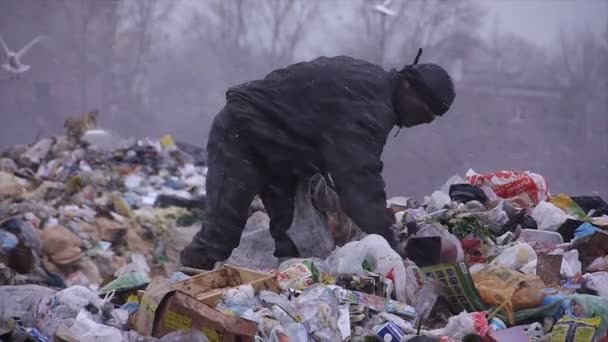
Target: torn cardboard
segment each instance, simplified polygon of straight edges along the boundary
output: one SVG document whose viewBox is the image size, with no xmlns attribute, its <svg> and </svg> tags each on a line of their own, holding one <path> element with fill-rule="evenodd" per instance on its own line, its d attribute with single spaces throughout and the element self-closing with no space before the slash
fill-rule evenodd
<svg viewBox="0 0 608 342">
<path fill-rule="evenodd" d="M 187 294 L 172 288 L 167 280 L 161 277 L 155 277 L 148 287 L 142 298 L 141 303 L 134 322 L 134 330 L 145 336 L 151 336 L 159 338 L 173 331 L 187 329 L 195 329 L 203 332 L 211 342 L 253 342 L 257 331 L 257 323 L 235 316 L 227 316 Z"/>
</svg>

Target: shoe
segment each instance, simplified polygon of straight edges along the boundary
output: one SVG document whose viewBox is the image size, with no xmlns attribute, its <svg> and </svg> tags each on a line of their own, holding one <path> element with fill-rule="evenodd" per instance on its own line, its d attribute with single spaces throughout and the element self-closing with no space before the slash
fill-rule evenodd
<svg viewBox="0 0 608 342">
<path fill-rule="evenodd" d="M 209 259 L 204 251 L 200 248 L 196 248 L 196 246 L 192 246 L 192 243 L 188 245 L 181 251 L 179 263 L 185 267 L 194 268 L 204 270 L 212 270 L 218 260 L 213 260 Z"/>
</svg>

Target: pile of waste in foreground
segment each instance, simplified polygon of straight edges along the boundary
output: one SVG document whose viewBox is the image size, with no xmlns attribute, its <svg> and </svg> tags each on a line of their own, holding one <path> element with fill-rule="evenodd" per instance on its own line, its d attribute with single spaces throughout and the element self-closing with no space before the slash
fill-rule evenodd
<svg viewBox="0 0 608 342">
<path fill-rule="evenodd" d="M 269 219 L 259 201 L 254 201 L 241 243 L 227 262 L 209 272 L 177 266 L 179 252 L 197 230 L 205 206 L 205 151 L 176 142 L 168 135 L 159 140 L 122 139 L 106 131 L 89 131 L 78 144 L 62 136 L 41 140 L 31 145 L 12 147 L 0 155 L 0 339 L 19 341 L 498 341 L 606 341 L 608 315 L 608 206 L 600 197 L 550 195 L 543 177 L 532 172 L 499 172 L 479 175 L 470 169 L 465 178 L 454 176 L 422 202 L 402 197 L 391 198 L 386 205 L 394 211 L 403 246 L 402 256 L 391 249 L 381 236 L 364 234 L 338 209 L 323 197 L 324 182 L 317 178 L 299 187 L 291 234 L 303 257 L 280 262 L 272 256 L 274 243 L 268 231 Z"/>
</svg>

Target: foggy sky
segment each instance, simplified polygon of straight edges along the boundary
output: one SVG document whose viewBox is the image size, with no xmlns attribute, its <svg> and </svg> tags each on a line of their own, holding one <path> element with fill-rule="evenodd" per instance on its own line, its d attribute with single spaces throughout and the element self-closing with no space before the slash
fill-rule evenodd
<svg viewBox="0 0 608 342">
<path fill-rule="evenodd" d="M 306 28 L 291 57 L 269 61 L 262 45 L 269 43 L 263 38 L 259 42 L 242 42 L 259 31 L 265 31 L 268 36 L 268 23 L 247 12 L 247 20 L 250 20 L 238 47 L 228 44 L 213 47 L 213 38 L 219 32 L 230 35 L 237 25 L 227 17 L 227 22 L 209 23 L 209 18 L 192 22 L 193 14 L 210 15 L 216 8 L 211 3 L 234 4 L 236 0 L 0 0 L 0 33 L 9 45 L 17 48 L 41 32 L 50 33 L 50 39 L 32 50 L 24 62 L 33 66 L 18 83 L 8 79 L 8 74 L 0 69 L 0 117 L 6 122 L 0 127 L 0 147 L 32 142 L 37 136 L 61 135 L 63 119 L 96 107 L 102 106 L 101 125 L 126 136 L 159 136 L 166 134 L 204 147 L 212 118 L 225 103 L 225 89 L 233 85 L 266 75 L 269 71 L 321 55 L 345 54 L 394 68 L 411 62 L 419 45 L 425 44 L 410 35 L 411 27 L 406 19 L 392 34 L 393 42 L 408 43 L 380 62 L 373 60 L 378 36 L 365 36 L 365 13 L 360 0 L 320 0 L 323 8 Z M 390 137 L 383 158 L 388 195 L 406 195 L 418 198 L 431 193 L 453 174 L 463 175 L 469 167 L 484 173 L 507 168 L 508 170 L 532 170 L 548 176 L 552 194 L 563 191 L 573 195 L 608 194 L 608 105 L 604 91 L 608 77 L 600 61 L 608 59 L 605 53 L 594 44 L 607 44 L 608 0 L 469 0 L 487 11 L 480 24 L 456 37 L 458 41 L 436 49 L 424 47 L 423 62 L 437 62 L 452 69 L 453 60 L 459 58 L 478 89 L 501 86 L 508 91 L 561 92 L 552 98 L 514 98 L 497 94 L 475 94 L 474 86 L 459 83 L 454 107 L 449 114 L 431 125 L 405 130 L 396 138 Z M 177 4 L 169 18 L 155 21 L 145 28 L 138 15 L 106 4 L 117 3 L 135 6 L 148 3 Z M 86 34 L 81 33 L 87 5 L 95 7 Z M 48 104 L 36 98 L 41 85 L 50 85 Z M 444 0 L 435 9 L 437 11 L 466 1 Z M 120 20 L 120 31 L 115 35 L 106 21 Z M 570 58 L 571 70 L 565 67 L 564 56 Z M 5 63 L 5 56 L 0 52 L 0 63 Z M 565 34 L 570 46 L 563 47 Z M 265 0 L 244 0 L 248 4 Z M 298 0 L 300 5 L 309 3 L 308 0 Z M 393 0 L 393 7 L 404 0 Z M 370 5 L 380 0 L 367 0 Z"/>
<path fill-rule="evenodd" d="M 594 33 L 601 34 L 605 28 L 608 17 L 608 1 L 604 0 L 484 0 L 478 0 L 489 12 L 481 31 L 484 36 L 489 39 L 495 27 L 501 32 L 512 33 L 524 37 L 535 44 L 550 48 L 555 48 L 560 30 L 571 32 L 588 27 Z"/>
</svg>

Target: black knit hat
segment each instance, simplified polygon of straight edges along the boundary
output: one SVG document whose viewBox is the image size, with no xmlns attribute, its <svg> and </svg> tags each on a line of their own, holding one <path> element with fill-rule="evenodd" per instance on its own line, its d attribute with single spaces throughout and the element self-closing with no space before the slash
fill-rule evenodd
<svg viewBox="0 0 608 342">
<path fill-rule="evenodd" d="M 422 97 L 424 101 L 435 114 L 440 116 L 447 112 L 455 99 L 455 92 L 453 83 L 451 78 L 446 70 L 440 66 L 432 63 L 421 64 L 417 64 L 418 59 L 422 51 L 420 49 L 414 64 L 405 66 L 400 72 L 410 81 L 418 94 Z"/>
</svg>

